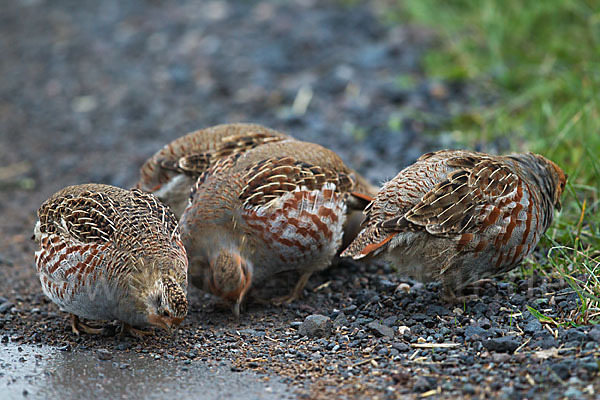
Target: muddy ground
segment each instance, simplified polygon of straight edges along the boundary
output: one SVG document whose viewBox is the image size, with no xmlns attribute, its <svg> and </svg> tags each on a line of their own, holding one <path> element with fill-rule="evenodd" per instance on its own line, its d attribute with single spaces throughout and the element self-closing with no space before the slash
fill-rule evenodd
<svg viewBox="0 0 600 400">
<path fill-rule="evenodd" d="M 345 262 L 311 278 L 303 299 L 285 308 L 251 302 L 238 322 L 211 296 L 190 288 L 191 310 L 175 339 L 161 334 L 143 341 L 113 337 L 110 325 L 102 337 L 72 335 L 65 315 L 42 295 L 33 267 L 34 243 L 30 240 L 37 207 L 50 195 L 66 185 L 96 181 L 130 188 L 135 182 L 142 162 L 169 141 L 189 131 L 219 123 L 245 121 L 261 123 L 334 149 L 351 165 L 378 185 L 426 151 L 454 146 L 450 133 L 431 135 L 455 107 L 467 106 L 473 96 L 465 85 L 434 82 L 421 74 L 420 62 L 424 49 L 433 42 L 430 34 L 414 27 L 384 25 L 381 7 L 359 3 L 351 6 L 329 1 L 297 0 L 284 2 L 214 1 L 69 1 L 17 0 L 3 4 L 0 25 L 0 398 L 42 398 L 52 394 L 73 399 L 85 392 L 124 398 L 157 397 L 169 394 L 184 398 L 315 398 L 471 397 L 476 398 L 593 398 L 600 393 L 599 363 L 600 327 L 558 327 L 538 322 L 527 309 L 528 304 L 557 319 L 577 309 L 578 297 L 563 283 L 535 275 L 527 281 L 512 276 L 480 285 L 477 298 L 457 307 L 441 302 L 437 284 L 424 285 L 397 276 L 388 265 Z M 321 337 L 306 337 L 305 317 L 320 313 Z M 506 143 L 485 144 L 486 148 L 504 150 Z"/>
</svg>

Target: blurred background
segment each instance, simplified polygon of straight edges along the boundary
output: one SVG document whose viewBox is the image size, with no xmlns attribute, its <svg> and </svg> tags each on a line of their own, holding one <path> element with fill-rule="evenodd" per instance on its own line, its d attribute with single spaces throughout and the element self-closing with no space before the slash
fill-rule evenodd
<svg viewBox="0 0 600 400">
<path fill-rule="evenodd" d="M 544 257 L 525 263 L 519 273 L 531 275 L 533 268 L 569 279 L 585 299 L 575 321 L 598 319 L 600 151 L 600 11 L 596 0 L 552 0 L 529 2 L 515 0 L 457 1 L 389 0 L 382 1 L 318 0 L 260 1 L 73 0 L 16 0 L 3 3 L 0 22 L 0 263 L 9 277 L 31 276 L 33 244 L 29 239 L 39 205 L 51 194 L 67 185 L 98 181 L 128 188 L 135 184 L 142 162 L 170 141 L 190 131 L 220 123 L 256 122 L 331 148 L 374 183 L 381 184 L 425 152 L 445 148 L 465 148 L 491 152 L 534 151 L 553 159 L 569 173 L 570 181 L 562 212 L 542 243 Z M 0 282 L 0 291 L 18 291 L 30 286 L 30 280 Z"/>
</svg>

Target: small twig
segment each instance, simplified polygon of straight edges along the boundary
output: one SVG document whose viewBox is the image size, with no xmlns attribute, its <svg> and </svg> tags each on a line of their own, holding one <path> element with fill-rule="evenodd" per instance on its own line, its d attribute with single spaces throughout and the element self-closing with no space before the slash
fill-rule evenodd
<svg viewBox="0 0 600 400">
<path fill-rule="evenodd" d="M 531 340 L 531 338 L 529 338 L 513 352 L 516 354 L 517 353 L 528 344 Z"/>
<path fill-rule="evenodd" d="M 360 361 L 350 365 L 349 367 L 352 368 L 366 364 L 372 362 L 370 361 L 374 361 L 378 358 L 371 358 L 373 359 L 368 359 Z"/>
<path fill-rule="evenodd" d="M 316 292 L 320 290 L 328 287 L 332 282 L 333 281 L 328 281 L 320 285 L 313 289 L 313 292 Z"/>
<path fill-rule="evenodd" d="M 527 373 L 525 377 L 528 382 L 531 386 L 535 387 L 536 384 L 534 379 L 532 378 L 530 374 Z"/>
<path fill-rule="evenodd" d="M 441 394 L 441 387 L 436 388 L 438 389 L 433 389 L 423 393 L 419 396 L 422 398 L 424 398 L 432 396 L 439 394 Z"/>
<path fill-rule="evenodd" d="M 456 343 L 413 343 L 412 342 L 411 347 L 420 348 L 451 348 L 460 346 L 460 344 Z"/>
</svg>

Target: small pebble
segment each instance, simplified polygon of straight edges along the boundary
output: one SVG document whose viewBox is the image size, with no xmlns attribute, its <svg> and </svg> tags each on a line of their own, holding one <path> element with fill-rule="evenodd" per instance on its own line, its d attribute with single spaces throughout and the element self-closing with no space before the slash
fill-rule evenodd
<svg viewBox="0 0 600 400">
<path fill-rule="evenodd" d="M 588 335 L 590 338 L 591 339 L 598 343 L 600 343 L 600 326 L 595 326 L 589 331 Z"/>
<path fill-rule="evenodd" d="M 6 301 L 1 304 L 0 305 L 0 314 L 3 314 L 12 309 L 15 305 L 15 304 L 9 301 Z"/>
<path fill-rule="evenodd" d="M 97 351 L 97 356 L 99 360 L 108 360 L 112 359 L 113 355 L 109 350 L 105 349 L 100 349 L 98 350 Z"/>
<path fill-rule="evenodd" d="M 505 336 L 503 337 L 490 339 L 483 342 L 484 347 L 491 351 L 495 352 L 506 353 L 512 353 L 519 347 L 520 343 L 516 337 L 512 336 Z"/>
<path fill-rule="evenodd" d="M 315 314 L 307 317 L 300 327 L 299 330 L 299 334 L 303 336 L 314 337 L 330 337 L 333 326 L 332 322 L 330 318 L 323 315 Z"/>
<path fill-rule="evenodd" d="M 413 391 L 419 393 L 425 392 L 432 389 L 436 386 L 435 378 L 431 377 L 429 377 L 419 376 L 413 386 Z"/>
<path fill-rule="evenodd" d="M 509 354 L 505 353 L 496 353 L 492 354 L 492 360 L 496 363 L 503 363 L 508 362 L 511 358 L 511 356 Z"/>
<path fill-rule="evenodd" d="M 367 326 L 370 330 L 378 336 L 380 337 L 385 336 L 391 338 L 395 337 L 394 336 L 394 329 L 388 326 L 381 324 L 377 322 L 372 322 L 367 325 Z"/>
</svg>

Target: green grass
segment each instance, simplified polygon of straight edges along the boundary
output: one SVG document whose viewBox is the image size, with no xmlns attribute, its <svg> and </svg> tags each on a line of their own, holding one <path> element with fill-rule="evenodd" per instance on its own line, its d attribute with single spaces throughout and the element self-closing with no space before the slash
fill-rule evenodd
<svg viewBox="0 0 600 400">
<path fill-rule="evenodd" d="M 548 249 L 548 258 L 533 261 L 533 267 L 563 278 L 579 295 L 582 303 L 577 314 L 569 317 L 563 323 L 600 323 L 600 6 L 596 0 L 546 0 L 542 1 L 496 0 L 400 0 L 387 14 L 393 22 L 409 23 L 428 27 L 437 37 L 437 45 L 427 52 L 424 61 L 425 73 L 430 77 L 448 81 L 464 81 L 488 100 L 477 102 L 477 96 L 470 106 L 457 111 L 445 128 L 467 149 L 501 137 L 508 138 L 513 151 L 533 151 L 544 155 L 558 163 L 570 175 L 567 191 L 563 197 L 563 209 L 541 243 L 542 248 Z"/>
</svg>

